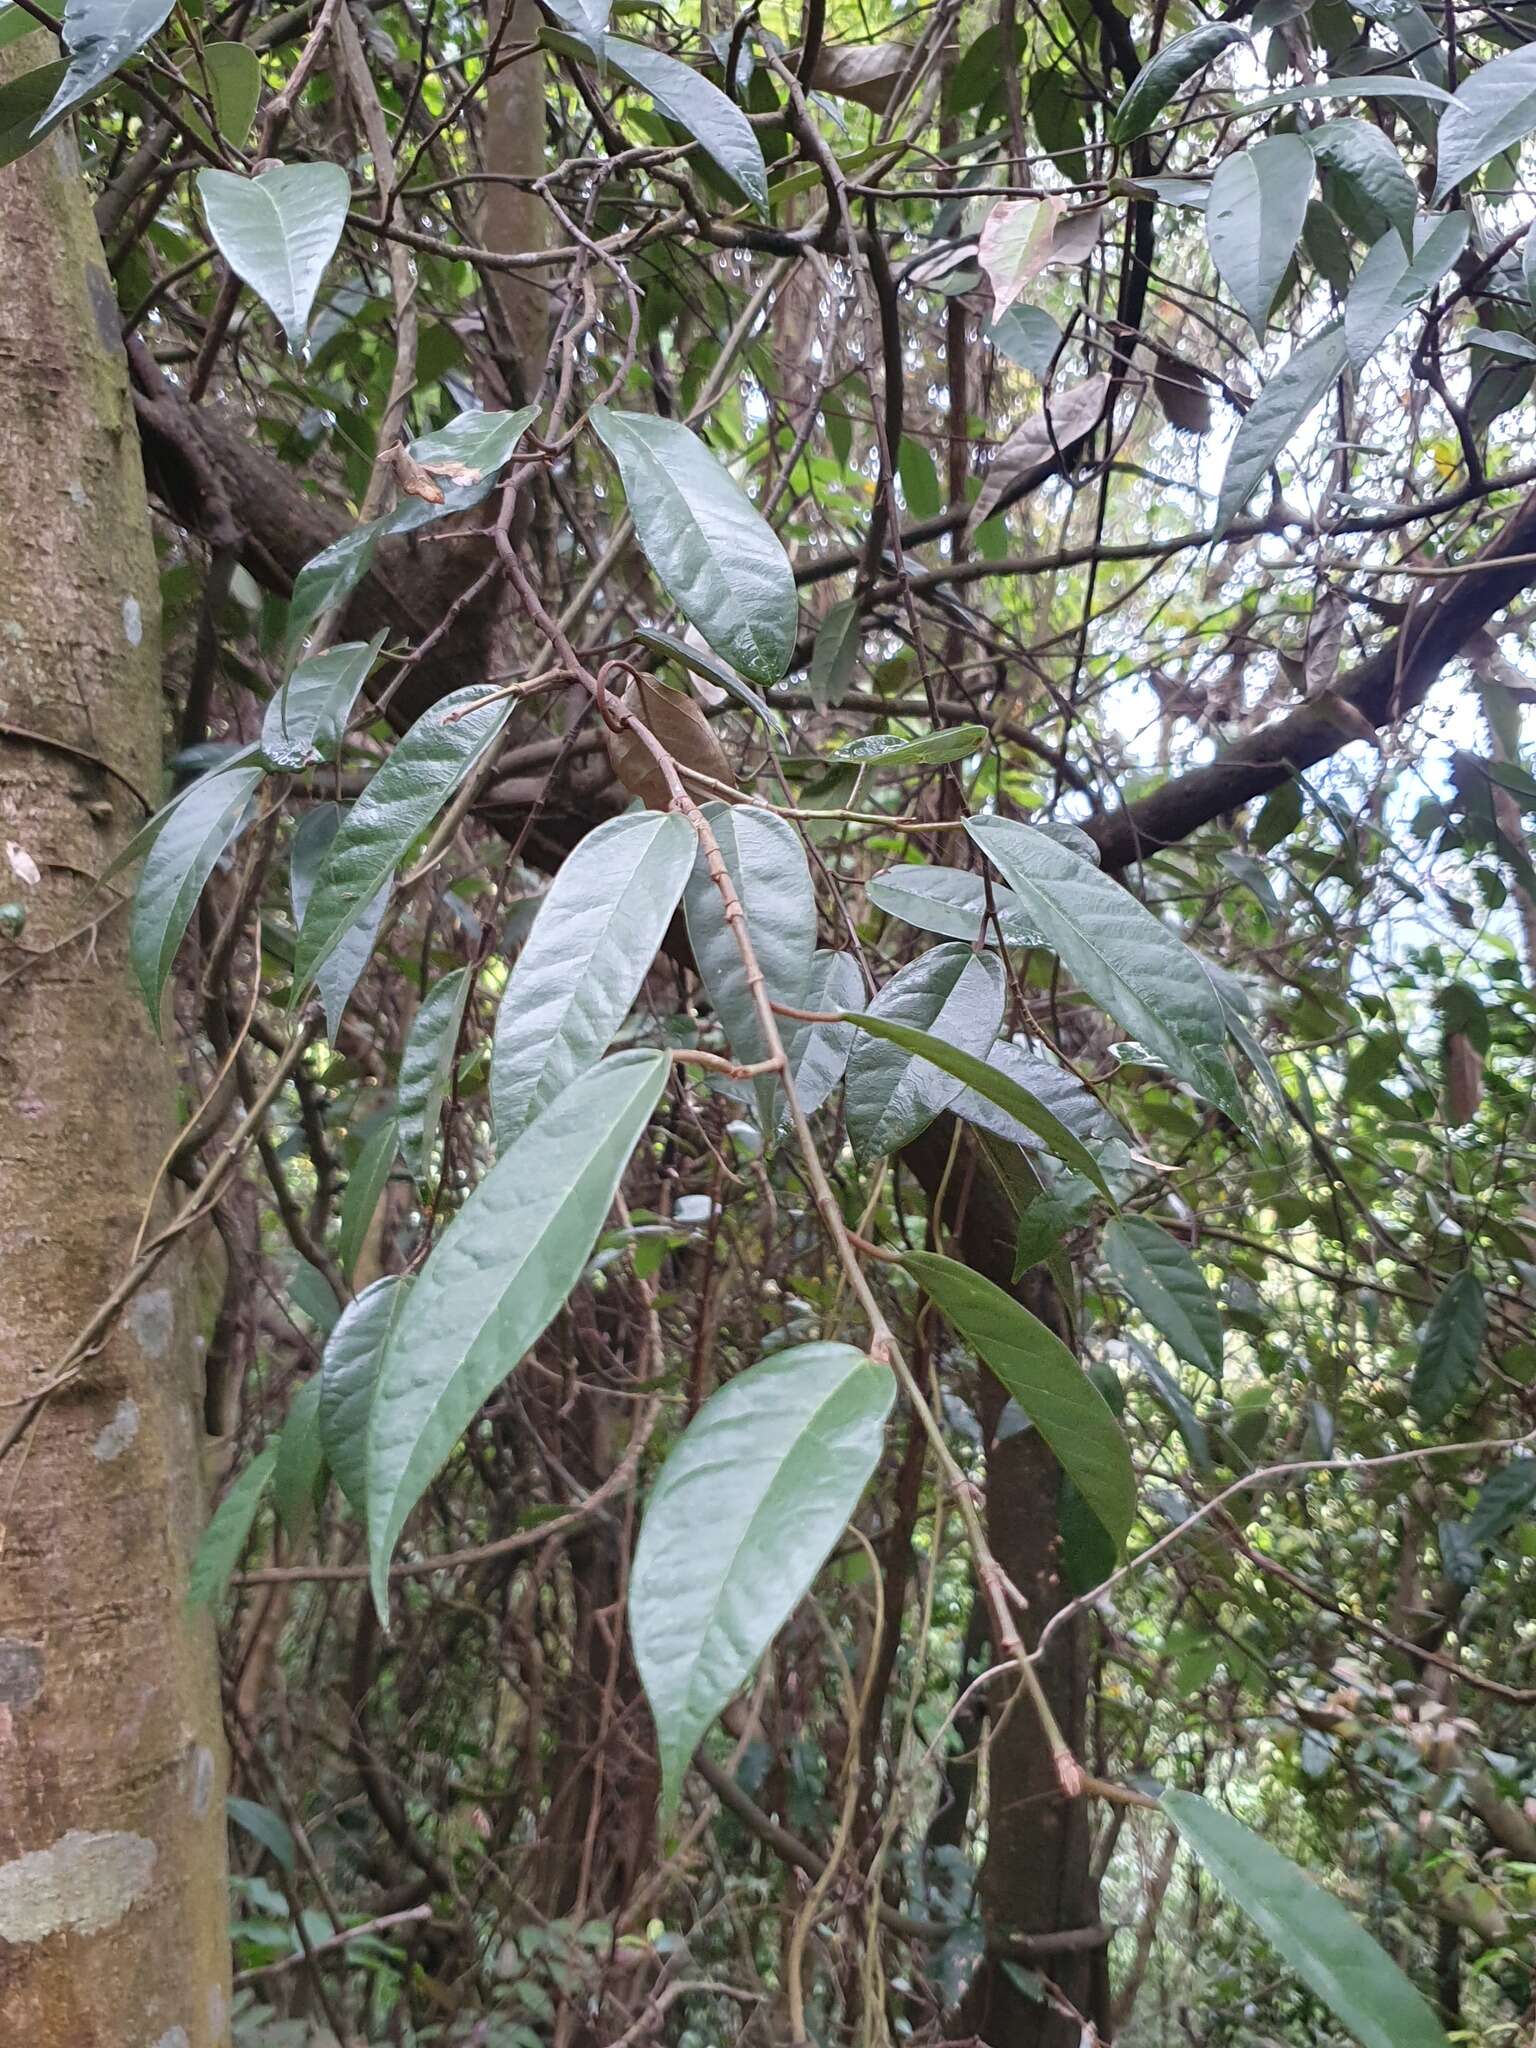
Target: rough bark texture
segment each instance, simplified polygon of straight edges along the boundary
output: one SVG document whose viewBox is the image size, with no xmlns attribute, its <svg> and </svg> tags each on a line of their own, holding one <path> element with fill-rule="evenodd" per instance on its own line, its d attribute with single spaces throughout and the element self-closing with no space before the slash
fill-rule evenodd
<svg viewBox="0 0 1536 2048">
<path fill-rule="evenodd" d="M 0 1440 L 122 1273 L 174 1125 L 173 1076 L 126 969 L 126 919 L 113 892 L 89 890 L 162 778 L 157 579 L 136 432 L 109 284 L 68 130 L 0 173 L 0 835 L 0 897 L 25 907 L 25 929 L 0 938 Z M 202 1525 L 199 1347 L 185 1259 L 167 1257 L 75 1379 L 52 1394 L 0 1468 L 0 2037 L 28 2048 L 217 2048 L 228 2040 L 228 1957 L 221 1742 L 212 1625 L 184 1604 L 189 1559 Z M 43 58 L 31 37 L 0 59 L 0 77 Z"/>
</svg>

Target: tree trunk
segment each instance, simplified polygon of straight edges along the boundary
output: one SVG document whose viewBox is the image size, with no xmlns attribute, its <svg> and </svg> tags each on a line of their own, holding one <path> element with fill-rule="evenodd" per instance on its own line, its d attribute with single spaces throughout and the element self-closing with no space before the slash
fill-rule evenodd
<svg viewBox="0 0 1536 2048">
<path fill-rule="evenodd" d="M 38 1404 L 75 1336 L 128 1268 L 141 1218 L 176 1127 L 171 1064 L 155 1042 L 126 963 L 126 918 L 117 890 L 89 888 L 141 820 L 162 779 L 157 573 L 115 307 L 68 128 L 0 174 L 0 841 L 0 897 L 11 904 L 0 933 L 0 1375 L 0 1537 L 0 2034 L 28 2048 L 217 2048 L 228 2040 L 229 1982 L 221 1741 L 212 1624 L 185 1607 L 189 1557 L 202 1526 L 199 1346 L 186 1256 L 173 1250 L 69 1379 Z M 46 59 L 47 46 L 31 36 L 0 58 L 0 79 Z"/>
<path fill-rule="evenodd" d="M 978 1885 L 982 1914 L 993 1949 L 976 1975 L 959 2017 L 960 2026 L 994 2048 L 1077 2048 L 1084 2031 L 1074 2012 L 1109 2037 L 1106 1949 L 1095 1939 L 1099 1901 L 1091 1863 L 1090 1815 L 1085 1801 L 1064 1799 L 1038 1717 L 1021 1696 L 998 1725 L 988 1751 L 985 1856 Z M 978 1414 L 986 1447 L 987 1532 L 994 1556 L 1027 1603 L 1020 1630 L 1029 1648 L 1068 1597 L 1061 1576 L 1058 1510 L 1060 1467 L 1036 1431 L 996 1435 L 1007 1394 L 991 1374 L 981 1370 L 977 1383 Z M 1008 1291 L 1069 1340 L 1061 1305 L 1042 1269 L 1011 1285 L 1015 1221 L 1002 1193 L 968 1140 L 947 1174 L 955 1125 L 943 1116 L 902 1155 L 932 1198 L 947 1189 L 942 1221 L 958 1234 L 961 1255 L 969 1266 Z M 1089 1684 L 1088 1633 L 1080 1620 L 1061 1629 L 1037 1671 L 1062 1733 L 1079 1760 L 1083 1755 Z M 1066 1935 L 1068 1944 L 1012 1966 L 999 1951 L 1012 1935 L 1037 1938 Z M 1055 1996 L 1041 1996 L 1036 1977 L 1045 1978 Z"/>
</svg>

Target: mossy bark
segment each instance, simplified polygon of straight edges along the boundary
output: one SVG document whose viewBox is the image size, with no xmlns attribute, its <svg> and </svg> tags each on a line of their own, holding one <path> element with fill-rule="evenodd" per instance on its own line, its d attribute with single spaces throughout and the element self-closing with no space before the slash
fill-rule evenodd
<svg viewBox="0 0 1536 2048">
<path fill-rule="evenodd" d="M 32 1408 L 90 1314 L 127 1270 L 159 1168 L 176 1128 L 173 1075 L 128 972 L 122 887 L 91 888 L 160 790 L 162 729 L 156 562 L 115 306 L 67 129 L 0 174 L 0 899 L 12 903 L 0 939 L 0 1442 L 21 1417 L 34 1416 L 0 1468 L 0 2035 L 31 2048 L 218 2048 L 229 2039 L 222 1743 L 211 1623 L 185 1606 L 188 1563 L 203 1522 L 199 1349 L 185 1254 L 168 1256 L 72 1378 Z M 46 57 L 45 43 L 31 37 L 0 56 L 0 79 Z"/>
</svg>

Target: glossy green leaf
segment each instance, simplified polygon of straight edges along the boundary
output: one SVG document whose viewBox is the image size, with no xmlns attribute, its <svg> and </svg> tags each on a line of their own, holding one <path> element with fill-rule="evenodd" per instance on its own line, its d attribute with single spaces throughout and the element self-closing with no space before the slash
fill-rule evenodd
<svg viewBox="0 0 1536 2048">
<path fill-rule="evenodd" d="M 289 1871 L 295 1868 L 296 1848 L 291 1832 L 281 1818 L 269 1808 L 256 1802 L 236 1797 L 226 1799 L 226 1811 L 229 1822 L 240 1828 L 267 1849 L 282 1868 Z"/>
<path fill-rule="evenodd" d="M 1477 67 L 1461 84 L 1440 117 L 1437 138 L 1437 174 L 1434 197 L 1436 203 L 1497 156 L 1536 131 L 1536 45 L 1527 44 Z"/>
<path fill-rule="evenodd" d="M 1077 1175 L 1060 1175 L 1053 1184 L 1030 1201 L 1019 1215 L 1011 1279 L 1017 1284 L 1024 1274 L 1046 1259 L 1067 1233 L 1084 1225 L 1097 1198 L 1092 1184 Z"/>
<path fill-rule="evenodd" d="M 1534 224 L 1521 243 L 1521 273 L 1528 302 L 1536 310 L 1536 224 Z"/>
<path fill-rule="evenodd" d="M 197 91 L 203 91 L 205 72 L 219 134 L 238 148 L 244 148 L 259 104 L 262 81 L 260 63 L 255 51 L 247 44 L 230 41 L 204 43 L 200 61 L 194 56 L 183 65 L 183 74 Z"/>
<path fill-rule="evenodd" d="M 1255 115 L 1313 101 L 1327 102 L 1339 99 L 1395 99 L 1408 101 L 1422 99 L 1448 105 L 1452 96 L 1443 88 L 1416 76 L 1394 74 L 1363 74 L 1331 80 L 1318 80 L 1290 87 L 1241 104 L 1244 115 Z"/>
<path fill-rule="evenodd" d="M 938 517 L 943 508 L 943 499 L 933 458 L 923 441 L 904 434 L 897 452 L 897 469 L 908 512 L 913 519 L 922 520 Z"/>
<path fill-rule="evenodd" d="M 1345 339 L 1342 324 L 1334 324 L 1303 344 L 1266 382 L 1238 428 L 1229 453 L 1219 493 L 1212 539 L 1220 539 L 1296 432 L 1321 401 L 1345 363 Z"/>
<path fill-rule="evenodd" d="M 7 0 L 7 4 L 0 6 L 0 51 L 26 36 L 37 33 L 42 26 L 35 13 L 26 11 L 11 0 Z M 58 23 L 62 18 L 65 0 L 37 0 L 37 10 Z"/>
<path fill-rule="evenodd" d="M 1117 1217 L 1104 1232 L 1103 1250 L 1114 1277 L 1133 1304 L 1180 1358 L 1220 1382 L 1223 1362 L 1223 1331 L 1219 1305 L 1188 1251 L 1162 1227 L 1145 1217 Z"/>
<path fill-rule="evenodd" d="M 978 816 L 967 821 L 967 831 L 1008 882 L 1049 946 L 1087 995 L 1186 1082 L 1242 1122 L 1242 1104 L 1225 1051 L 1226 1023 L 1220 1000 L 1198 956 L 1127 891 L 1096 868 L 1041 833 L 999 816 Z"/>
<path fill-rule="evenodd" d="M 868 1012 L 849 1016 L 845 1021 L 929 1065 L 935 1066 L 1024 1127 L 1063 1163 L 1092 1182 L 1107 1198 L 1110 1194 L 1097 1160 L 1047 1105 L 1007 1069 L 932 1034 L 878 1013 L 878 1004 Z M 850 1137 L 853 1120 L 850 1104 Z"/>
<path fill-rule="evenodd" d="M 745 706 L 774 733 L 783 733 L 786 725 L 780 714 L 729 665 L 719 660 L 706 649 L 656 629 L 640 628 L 633 635 L 641 644 L 675 662 L 713 685 Z"/>
<path fill-rule="evenodd" d="M 63 41 L 71 60 L 52 100 L 37 121 L 33 137 L 40 138 L 70 111 L 94 95 L 123 64 L 138 52 L 162 26 L 171 12 L 172 0 L 67 0 L 62 21 Z"/>
<path fill-rule="evenodd" d="M 1351 187 L 1359 197 L 1382 212 L 1406 245 L 1411 244 L 1417 209 L 1417 191 L 1396 148 L 1380 128 L 1365 120 L 1339 119 L 1307 131 L 1303 138 L 1318 162 Z"/>
<path fill-rule="evenodd" d="M 287 645 L 291 649 L 297 649 L 322 613 L 343 603 L 368 572 L 384 529 L 384 520 L 374 520 L 345 533 L 305 565 L 296 577 L 290 603 Z"/>
<path fill-rule="evenodd" d="M 843 1078 L 854 1040 L 855 1027 L 849 1022 L 823 1023 L 804 1023 L 786 1038 L 796 1096 L 807 1117 L 822 1107 Z M 813 957 L 804 1007 L 817 1012 L 852 1012 L 862 1007 L 865 984 L 851 953 L 821 949 Z"/>
<path fill-rule="evenodd" d="M 686 820 L 674 813 L 629 813 L 605 823 L 582 839 L 565 859 L 539 908 L 499 1005 L 491 1061 L 491 1097 L 498 1147 L 505 1148 L 543 1107 L 603 1053 L 632 1007 L 679 902 L 695 861 L 696 839 Z"/>
<path fill-rule="evenodd" d="M 226 1493 L 212 1517 L 195 1553 L 190 1572 L 187 1599 L 191 1606 L 210 1606 L 221 1598 L 239 1562 L 257 1514 L 274 1473 L 279 1447 L 274 1443 L 253 1459 Z"/>
<path fill-rule="evenodd" d="M 617 413 L 599 405 L 589 414 L 595 430 L 617 465 L 641 547 L 672 599 L 718 654 L 756 682 L 773 682 L 785 673 L 794 651 L 798 610 L 793 574 L 783 548 L 754 506 L 708 448 L 683 424 L 648 414 Z"/>
<path fill-rule="evenodd" d="M 919 1135 L 957 1096 L 971 1078 L 936 1066 L 878 1028 L 884 1025 L 913 1030 L 980 1058 L 992 1044 L 1001 1023 L 1006 986 L 1001 963 L 995 953 L 975 954 L 969 946 L 952 942 L 931 948 L 893 976 L 863 1015 L 847 1068 L 845 1101 L 848 1135 L 856 1158 L 862 1163 L 888 1155 Z"/>
<path fill-rule="evenodd" d="M 393 1117 L 382 1122 L 363 1146 L 349 1176 L 338 1218 L 337 1257 L 344 1275 L 350 1280 L 367 1239 L 368 1233 L 399 1149 L 399 1129 Z"/>
<path fill-rule="evenodd" d="M 392 1274 L 373 1281 L 343 1312 L 327 1340 L 322 1358 L 319 1427 L 325 1461 L 347 1499 L 359 1514 L 365 1511 L 367 1482 L 367 1438 L 375 1385 L 391 1324 L 403 1306 L 410 1283 Z"/>
<path fill-rule="evenodd" d="M 42 125 L 40 119 L 53 101 L 69 69 L 68 60 L 61 59 L 46 63 L 0 84 L 0 168 L 12 163 L 35 147 L 55 121 Z M 62 113 L 55 118 L 60 121 L 66 117 Z"/>
<path fill-rule="evenodd" d="M 1182 86 L 1200 74 L 1224 50 L 1249 40 L 1245 30 L 1229 24 L 1207 24 L 1167 43 L 1138 73 L 1110 121 L 1110 140 L 1123 145 L 1149 132 Z"/>
<path fill-rule="evenodd" d="M 1394 330 L 1449 271 L 1465 249 L 1469 233 L 1468 215 L 1458 210 L 1435 219 L 1415 222 L 1412 260 L 1395 230 L 1383 236 L 1368 253 L 1352 286 L 1345 307 L 1345 336 L 1349 363 L 1354 369 L 1362 367 Z"/>
<path fill-rule="evenodd" d="M 348 1001 L 369 959 L 392 892 L 390 881 L 386 878 L 317 969 L 315 977 L 331 1041 L 335 1042 Z M 345 814 L 340 806 L 328 804 L 314 806 L 302 816 L 294 835 L 291 859 L 290 886 L 295 923 L 301 927 L 313 888 Z"/>
<path fill-rule="evenodd" d="M 1194 1468 L 1203 1476 L 1212 1471 L 1212 1458 L 1208 1433 L 1195 1408 L 1175 1378 L 1146 1347 L 1132 1339 L 1129 1347 L 1158 1400 L 1175 1424 Z"/>
<path fill-rule="evenodd" d="M 438 1241 L 390 1332 L 375 1391 L 368 1434 L 366 1486 L 372 1585 L 380 1617 L 387 1615 L 388 1563 L 407 1517 L 484 1401 L 520 1362 L 561 1307 L 580 1276 L 612 1203 L 621 1175 L 664 1089 L 670 1063 L 662 1052 L 636 1051 L 611 1056 L 580 1077 L 513 1141 Z"/>
<path fill-rule="evenodd" d="M 397 1089 L 400 1151 L 419 1186 L 428 1183 L 443 1105 L 452 1079 L 455 1056 L 464 1010 L 472 984 L 472 970 L 463 967 L 442 977 L 419 1006 L 402 1054 Z"/>
<path fill-rule="evenodd" d="M 1062 346 L 1062 330 L 1052 315 L 1039 307 L 1016 303 L 984 330 L 984 337 L 1008 360 L 1027 370 L 1043 383 L 1047 378 Z"/>
<path fill-rule="evenodd" d="M 876 907 L 919 929 L 952 939 L 995 943 L 999 924 L 1005 945 L 1022 950 L 1040 944 L 1040 933 L 1030 922 L 1012 891 L 997 883 L 992 886 L 992 902 L 997 914 L 997 926 L 987 919 L 986 885 L 981 873 L 909 861 L 883 871 L 865 884 L 865 893 Z"/>
<path fill-rule="evenodd" d="M 281 1524 L 291 1543 L 299 1541 L 307 1524 L 324 1460 L 319 1424 L 319 1406 L 322 1388 L 321 1375 L 315 1372 L 297 1388 L 292 1398 L 279 1440 L 272 1479 L 273 1501 Z"/>
<path fill-rule="evenodd" d="M 232 269 L 275 313 L 295 355 L 305 347 L 310 314 L 320 282 L 340 240 L 351 196 L 348 174 L 337 164 L 318 161 L 277 166 L 252 179 L 210 168 L 197 173 L 196 184 L 212 239 Z"/>
<path fill-rule="evenodd" d="M 1207 236 L 1216 268 L 1261 340 L 1265 337 L 1270 312 L 1302 231 L 1314 176 L 1314 157 L 1301 137 L 1280 134 L 1221 160 L 1213 179 L 1206 209 Z"/>
<path fill-rule="evenodd" d="M 1012 1041 L 1001 1040 L 990 1048 L 985 1061 L 1041 1103 L 1075 1137 L 1092 1148 L 1125 1139 L 1121 1126 L 1077 1076 L 1043 1054 Z M 995 1102 L 968 1089 L 951 1104 L 951 1111 L 1006 1142 L 1036 1153 L 1046 1150 L 1039 1136 L 1018 1120 L 1006 1114 Z"/>
<path fill-rule="evenodd" d="M 499 738 L 512 706 L 509 698 L 493 696 L 481 685 L 452 692 L 423 714 L 397 744 L 340 823 L 315 879 L 298 935 L 294 969 L 295 996 L 301 995 L 373 902 L 414 840 L 430 824 L 459 783 L 474 771 Z"/>
<path fill-rule="evenodd" d="M 1480 1489 L 1476 1502 L 1463 1525 L 1468 1540 L 1479 1545 L 1490 1545 L 1500 1540 L 1529 1510 L 1536 1501 L 1536 1457 L 1522 1455 L 1512 1457 L 1492 1473 Z"/>
<path fill-rule="evenodd" d="M 163 987 L 206 881 L 245 819 L 252 797 L 265 776 L 260 766 L 243 766 L 212 773 L 199 779 L 173 807 L 149 850 L 135 895 L 129 941 L 130 961 L 157 1030 Z"/>
<path fill-rule="evenodd" d="M 404 494 L 392 512 L 350 530 L 310 560 L 298 574 L 290 602 L 286 641 L 289 651 L 296 650 L 322 613 L 344 602 L 369 571 L 379 543 L 473 508 L 487 496 L 539 409 L 532 405 L 513 411 L 465 411 L 440 429 L 411 443 L 411 457 L 424 467 L 441 466 L 437 480 L 444 495 L 440 505 Z"/>
<path fill-rule="evenodd" d="M 813 642 L 809 673 L 809 691 L 815 708 L 824 711 L 839 706 L 852 686 L 862 637 L 861 606 L 856 599 L 847 599 L 833 606 L 821 621 Z"/>
<path fill-rule="evenodd" d="M 954 1260 L 931 1253 L 907 1253 L 903 1261 L 963 1339 L 980 1356 L 1040 1432 L 1118 1548 L 1123 1544 L 1136 1512 L 1136 1482 L 1128 1445 L 1106 1400 L 1065 1345 L 1040 1320 L 993 1283 Z"/>
<path fill-rule="evenodd" d="M 1516 361 L 1536 362 L 1536 343 L 1526 336 L 1517 332 L 1475 327 L 1464 332 L 1461 339 L 1468 348 L 1475 348 Z"/>
<path fill-rule="evenodd" d="M 804 1009 L 817 933 L 815 900 L 804 849 L 792 825 L 772 813 L 745 806 L 712 803 L 704 807 L 742 907 L 753 948 L 770 1000 Z M 722 901 L 700 853 L 694 861 L 684 893 L 685 918 L 697 968 L 736 1061 L 752 1065 L 768 1056 L 739 947 L 725 916 Z M 771 1075 L 755 1082 L 761 1127 L 766 1133 L 774 1128 L 777 1087 Z M 792 1028 L 786 1019 L 781 1034 Z"/>
<path fill-rule="evenodd" d="M 647 1501 L 630 1584 L 629 1615 L 636 1660 L 656 1724 L 662 1769 L 662 1813 L 672 1813 L 693 1751 L 799 1603 L 846 1525 L 879 1458 L 896 1386 L 891 1372 L 844 1343 L 810 1343 L 780 1352 L 739 1375 L 707 1401 L 669 1455 Z"/>
<path fill-rule="evenodd" d="M 1486 1302 L 1479 1278 L 1469 1267 L 1455 1274 L 1441 1291 L 1424 1323 L 1410 1389 L 1411 1404 L 1420 1421 L 1428 1427 L 1440 1423 L 1459 1405 L 1477 1378 L 1486 1325 Z"/>
<path fill-rule="evenodd" d="M 875 764 L 882 768 L 943 764 L 963 759 L 985 747 L 990 737 L 987 727 L 964 724 L 911 739 L 900 735 L 870 735 L 849 742 L 829 757 L 832 763 Z"/>
<path fill-rule="evenodd" d="M 610 0 L 544 0 L 547 12 L 577 35 L 587 39 L 600 38 L 605 34 L 611 13 Z"/>
<path fill-rule="evenodd" d="M 353 708 L 386 636 L 381 632 L 370 643 L 344 642 L 302 662 L 267 705 L 263 720 L 261 745 L 264 760 L 274 769 L 297 771 L 316 758 L 330 759 L 340 747 Z"/>
<path fill-rule="evenodd" d="M 1253 1831 L 1191 1792 L 1168 1790 L 1160 1803 L 1184 1840 L 1232 1901 L 1250 1918 L 1273 1949 L 1364 2048 L 1448 2048 L 1446 2037 L 1427 2002 L 1345 1907 Z"/>
<path fill-rule="evenodd" d="M 569 36 L 545 30 L 541 39 L 564 54 L 584 55 L 649 95 L 660 112 L 694 139 L 732 186 L 762 214 L 768 213 L 767 169 L 756 133 L 739 107 L 700 73 L 666 53 L 608 34 Z"/>
</svg>

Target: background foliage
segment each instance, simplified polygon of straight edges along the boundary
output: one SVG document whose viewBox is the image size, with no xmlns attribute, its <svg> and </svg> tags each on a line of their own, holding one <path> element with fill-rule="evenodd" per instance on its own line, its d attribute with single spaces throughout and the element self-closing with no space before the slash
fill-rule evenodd
<svg viewBox="0 0 1536 2048">
<path fill-rule="evenodd" d="M 18 0 L 0 38 L 29 38 L 0 95 L 5 161 L 73 119 L 107 249 L 160 529 L 171 803 L 136 844 L 133 964 L 183 1072 L 186 1132 L 165 1171 L 195 1189 L 234 1132 L 249 1149 L 206 1238 L 208 1410 L 222 1497 L 198 1564 L 223 1642 L 243 2043 L 960 2039 L 1230 2044 L 1530 2039 L 1536 1838 L 1530 1169 L 1536 885 L 1524 827 L 1536 272 L 1525 137 L 1536 128 L 1536 52 L 1520 9 L 1266 0 L 1215 17 L 1103 0 L 774 8 L 319 4 L 68 0 L 59 55 Z M 1223 1819 L 1231 1814 L 1345 1902 L 1340 1914 Z M 3 928 L 25 972 L 25 848 Z"/>
</svg>

